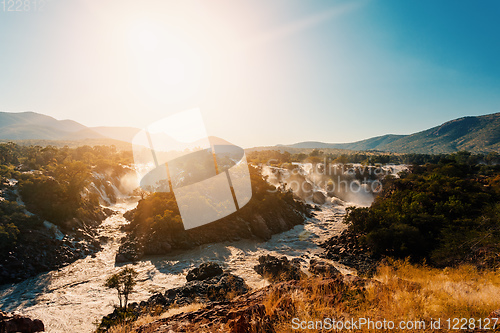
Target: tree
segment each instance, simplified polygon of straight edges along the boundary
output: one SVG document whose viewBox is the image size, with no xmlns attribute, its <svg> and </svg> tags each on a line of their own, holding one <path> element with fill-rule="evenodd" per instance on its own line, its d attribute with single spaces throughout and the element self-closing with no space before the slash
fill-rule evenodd
<svg viewBox="0 0 500 333">
<path fill-rule="evenodd" d="M 104 285 L 105 287 L 117 290 L 119 301 L 119 308 L 126 308 L 128 303 L 129 296 L 133 291 L 133 289 L 136 284 L 136 278 L 138 274 L 133 268 L 129 267 L 125 267 L 119 272 L 112 275 L 108 277 Z"/>
<path fill-rule="evenodd" d="M 150 192 L 146 191 L 140 187 L 139 187 L 135 189 L 132 194 L 135 196 L 140 196 L 141 198 L 141 200 L 143 200 L 147 197 L 149 196 Z"/>
</svg>

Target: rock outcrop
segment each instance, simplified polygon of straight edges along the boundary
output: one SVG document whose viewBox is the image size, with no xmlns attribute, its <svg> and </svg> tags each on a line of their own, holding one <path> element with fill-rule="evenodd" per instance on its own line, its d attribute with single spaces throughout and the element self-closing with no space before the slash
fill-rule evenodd
<svg viewBox="0 0 500 333">
<path fill-rule="evenodd" d="M 264 298 L 270 290 L 270 288 L 265 288 L 244 297 L 238 297 L 232 301 L 215 302 L 208 304 L 205 308 L 192 312 L 182 313 L 141 326 L 136 331 L 137 333 L 156 332 L 181 332 L 214 331 L 213 328 L 221 328 L 224 332 L 237 333 L 255 332 L 268 333 L 274 333 L 275 331 L 270 317 L 266 313 L 266 309 L 262 302 Z"/>
<path fill-rule="evenodd" d="M 61 240 L 52 238 L 46 230 L 29 230 L 22 235 L 23 241 L 18 244 L 8 252 L 0 253 L 0 285 L 6 283 L 17 282 L 46 271 L 57 269 L 101 250 L 101 246 L 99 241 L 89 237 L 77 238 L 66 236 Z"/>
<path fill-rule="evenodd" d="M 42 332 L 45 330 L 44 325 L 42 321 L 38 319 L 32 319 L 19 315 L 0 311 L 0 333 L 8 333 L 19 332 L 23 333 Z"/>
<path fill-rule="evenodd" d="M 326 197 L 322 192 L 316 191 L 314 193 L 313 191 L 312 199 L 314 203 L 321 205 L 325 204 L 326 200 Z"/>
<path fill-rule="evenodd" d="M 142 314 L 146 314 L 153 311 L 157 314 L 161 313 L 169 309 L 173 305 L 178 306 L 182 306 L 194 303 L 225 302 L 237 296 L 245 294 L 249 292 L 249 288 L 242 278 L 227 272 L 224 272 L 218 264 L 209 262 L 201 265 L 197 268 L 190 270 L 187 275 L 189 281 L 183 286 L 167 290 L 163 293 L 158 293 L 151 296 L 148 300 L 137 303 L 136 302 L 129 304 L 126 315 L 129 318 L 136 319 Z M 100 328 L 103 329 L 109 328 L 109 324 L 114 322 L 118 319 L 123 317 L 124 310 L 116 309 L 114 312 L 103 318 Z"/>
<path fill-rule="evenodd" d="M 165 254 L 178 249 L 190 249 L 203 244 L 255 238 L 266 240 L 270 239 L 272 235 L 286 231 L 303 222 L 309 213 L 305 204 L 291 200 L 280 202 L 279 206 L 274 206 L 270 209 L 262 209 L 262 211 L 246 210 L 245 214 L 237 213 L 212 223 L 188 230 L 176 230 L 162 236 L 153 231 L 143 234 L 138 233 L 132 221 L 126 230 L 128 234 L 123 240 L 115 258 L 116 262 L 125 262 L 136 261 L 147 255 L 156 255 Z M 133 220 L 134 210 L 124 215 Z"/>
<path fill-rule="evenodd" d="M 340 271 L 336 269 L 333 265 L 324 261 L 315 259 L 311 259 L 310 262 L 309 272 L 316 275 L 328 277 L 336 277 L 341 276 L 341 275 Z"/>
<path fill-rule="evenodd" d="M 360 274 L 372 274 L 377 264 L 377 260 L 369 254 L 371 250 L 359 244 L 359 235 L 345 230 L 338 236 L 332 237 L 320 245 L 326 250 L 321 256 L 327 259 L 333 260 L 345 265 L 356 269 Z"/>
<path fill-rule="evenodd" d="M 297 280 L 304 276 L 304 274 L 300 268 L 300 263 L 294 260 L 290 261 L 284 256 L 280 258 L 275 257 L 270 255 L 262 256 L 258 257 L 259 264 L 254 267 L 254 270 L 259 274 L 268 279 L 272 281 L 276 281 Z"/>
<path fill-rule="evenodd" d="M 240 333 L 256 332 L 263 333 L 272 333 L 276 332 L 275 325 L 283 318 L 290 318 L 295 311 L 291 295 L 302 294 L 310 294 L 313 298 L 315 294 L 311 289 L 313 284 L 316 288 L 326 291 L 322 302 L 327 306 L 332 306 L 338 302 L 342 293 L 349 289 L 360 289 L 357 285 L 344 283 L 341 273 L 334 278 L 322 277 L 314 277 L 308 281 L 293 280 L 276 283 L 237 297 L 229 301 L 212 302 L 207 304 L 204 308 L 194 311 L 176 314 L 172 316 L 154 321 L 139 327 L 133 332 L 140 333 L 199 332 L 217 332 Z M 275 300 L 271 306 L 267 301 L 272 294 Z"/>
<path fill-rule="evenodd" d="M 210 262 L 209 262 L 201 264 L 198 268 L 195 268 L 188 272 L 188 273 L 186 277 L 187 282 L 195 280 L 202 281 L 219 275 L 223 274 L 223 270 L 222 269 L 218 264 Z"/>
</svg>

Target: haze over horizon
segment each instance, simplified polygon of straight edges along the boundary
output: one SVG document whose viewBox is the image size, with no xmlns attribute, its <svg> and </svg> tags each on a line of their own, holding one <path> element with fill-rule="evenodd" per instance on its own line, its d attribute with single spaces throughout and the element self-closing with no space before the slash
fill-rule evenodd
<svg viewBox="0 0 500 333">
<path fill-rule="evenodd" d="M 420 131 L 459 117 L 489 114 L 500 111 L 500 63 L 498 59 L 500 44 L 496 18 L 500 10 L 500 2 L 484 1 L 481 6 L 463 1 L 384 1 L 313 1 L 233 2 L 222 0 L 206 3 L 199 1 L 171 2 L 147 1 L 140 3 L 128 1 L 98 3 L 55 0 L 48 2 L 43 12 L 16 12 L 0 11 L 0 111 L 33 111 L 61 119 L 71 119 L 88 126 L 129 126 L 141 128 L 169 114 L 200 106 L 209 133 L 244 147 L 294 143 L 302 141 L 351 142 L 386 134 L 408 134 Z"/>
</svg>

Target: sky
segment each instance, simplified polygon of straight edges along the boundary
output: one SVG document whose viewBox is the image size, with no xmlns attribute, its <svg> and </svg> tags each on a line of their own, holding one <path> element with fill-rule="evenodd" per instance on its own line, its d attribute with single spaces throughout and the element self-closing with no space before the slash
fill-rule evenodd
<svg viewBox="0 0 500 333">
<path fill-rule="evenodd" d="M 0 2 L 0 111 L 34 111 L 62 119 L 71 119 L 88 126 L 131 126 L 140 128 L 175 113 L 194 108 L 200 108 L 208 133 L 244 147 L 294 143 L 303 141 L 350 142 L 386 134 L 408 134 L 426 129 L 458 117 L 500 112 L 500 2 L 495 0 L 476 1 L 442 0 L 371 0 L 336 1 L 264 0 L 241 1 L 223 0 L 197 1 L 148 0 L 140 1 L 118 0 L 31 0 L 30 5 L 19 8 L 9 7 L 9 2 Z"/>
</svg>

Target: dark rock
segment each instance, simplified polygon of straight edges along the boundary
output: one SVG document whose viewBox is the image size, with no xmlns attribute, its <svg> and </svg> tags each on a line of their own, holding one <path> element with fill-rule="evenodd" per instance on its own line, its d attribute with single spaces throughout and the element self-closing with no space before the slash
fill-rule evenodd
<svg viewBox="0 0 500 333">
<path fill-rule="evenodd" d="M 120 246 L 118 251 L 115 257 L 115 262 L 118 263 L 129 262 L 133 262 L 139 260 L 145 253 L 140 249 L 136 241 L 131 241 L 133 240 L 126 239 Z"/>
<path fill-rule="evenodd" d="M 71 238 L 71 241 L 67 239 L 62 241 L 53 239 L 44 230 L 29 230 L 32 232 L 27 232 L 23 234 L 23 239 L 9 252 L 4 252 L 0 251 L 0 265 L 2 265 L 0 272 L 0 285 L 7 283 L 20 281 L 45 271 L 60 268 L 88 255 L 98 252 L 102 248 L 98 242 L 93 242 L 87 238 Z"/>
<path fill-rule="evenodd" d="M 185 279 L 189 282 L 190 281 L 197 280 L 201 281 L 222 274 L 223 272 L 222 268 L 216 263 L 210 262 L 209 262 L 201 264 L 198 268 L 195 268 L 189 271 Z"/>
<path fill-rule="evenodd" d="M 15 314 L 7 313 L 0 311 L 0 332 L 4 333 L 19 332 L 23 333 L 42 332 L 45 330 L 44 325 L 42 321 L 37 319 L 32 320 L 32 319 Z"/>
<path fill-rule="evenodd" d="M 326 202 L 326 198 L 324 194 L 322 192 L 316 191 L 315 193 L 314 191 L 312 198 L 313 202 L 317 204 L 322 205 Z"/>
<path fill-rule="evenodd" d="M 262 303 L 265 298 L 269 294 L 275 290 L 289 290 L 292 286 L 291 282 L 287 282 L 285 287 L 280 284 L 263 288 L 251 293 L 236 297 L 230 301 L 222 301 L 209 303 L 202 309 L 195 311 L 178 314 L 143 325 L 136 330 L 137 333 L 156 332 L 196 332 L 203 328 L 203 331 L 212 332 L 216 332 L 244 333 L 248 332 L 271 333 L 275 332 L 271 317 L 267 314 L 265 306 Z"/>
<path fill-rule="evenodd" d="M 227 315 L 229 319 L 228 324 L 231 333 L 242 333 L 253 332 L 274 333 L 275 330 L 270 318 L 266 313 L 266 307 L 262 304 L 255 304 L 241 307 L 230 311 Z"/>
<path fill-rule="evenodd" d="M 144 247 L 144 254 L 147 255 L 155 255 L 164 254 L 163 251 L 161 243 L 156 241 L 151 241 L 153 242 L 145 242 Z"/>
<path fill-rule="evenodd" d="M 141 306 L 143 306 L 147 304 L 152 305 L 160 305 L 164 306 L 169 304 L 169 302 L 162 293 L 158 293 L 156 294 L 155 294 L 148 299 L 148 301 L 143 304 L 141 301 Z"/>
<path fill-rule="evenodd" d="M 498 309 L 492 312 L 491 313 L 489 316 L 489 318 L 498 318 L 500 321 L 500 309 Z"/>
<path fill-rule="evenodd" d="M 158 315 L 167 310 L 171 305 L 182 306 L 190 304 L 194 302 L 208 303 L 213 302 L 226 302 L 231 299 L 248 293 L 250 289 L 242 278 L 223 271 L 217 264 L 211 263 L 205 263 L 196 268 L 197 273 L 192 275 L 202 279 L 203 280 L 192 280 L 188 282 L 183 286 L 167 290 L 164 294 L 158 293 L 153 295 L 146 301 L 136 302 L 129 304 L 126 310 L 118 309 L 103 318 L 100 325 L 100 329 L 108 329 L 111 324 L 121 319 L 125 316 L 131 320 L 135 320 L 142 314 L 150 314 L 153 312 Z M 212 277 L 204 277 L 208 275 Z M 215 275 L 212 274 L 219 273 Z"/>
<path fill-rule="evenodd" d="M 270 279 L 272 281 L 276 281 L 297 280 L 304 276 L 298 264 L 290 262 L 285 256 L 279 258 L 269 255 L 264 256 L 260 256 L 258 260 L 259 264 L 254 267 L 254 270 L 259 274 L 266 278 Z"/>
<path fill-rule="evenodd" d="M 187 282 L 184 286 L 168 290 L 165 293 L 165 297 L 169 304 L 175 303 L 179 305 L 183 305 L 198 301 L 204 302 L 209 301 L 219 301 L 224 300 L 247 293 L 249 289 L 245 282 L 242 278 L 229 273 L 225 273 L 203 280 L 194 280 Z"/>
<path fill-rule="evenodd" d="M 355 275 L 349 274 L 347 274 L 343 276 L 343 282 L 346 284 L 355 286 L 360 287 L 364 287 L 368 280 L 361 278 Z"/>
<path fill-rule="evenodd" d="M 116 214 L 117 214 L 117 212 L 106 207 L 105 207 L 101 209 L 103 210 L 103 212 L 106 216 L 110 216 Z"/>
<path fill-rule="evenodd" d="M 324 258 L 337 261 L 342 264 L 356 269 L 359 274 L 370 276 L 374 274 L 377 266 L 377 258 L 371 255 L 370 249 L 360 244 L 359 239 L 360 236 L 345 229 L 340 235 L 332 237 L 319 246 L 325 248 L 325 251 L 321 256 Z"/>
<path fill-rule="evenodd" d="M 341 275 L 341 273 L 331 264 L 324 261 L 319 260 L 315 259 L 311 259 L 310 261 L 310 265 L 309 270 L 310 272 L 316 275 L 320 275 L 330 277 L 335 277 Z"/>
<path fill-rule="evenodd" d="M 186 230 L 179 226 L 170 226 L 164 230 L 155 226 L 145 227 L 140 221 L 139 217 L 135 218 L 137 209 L 126 212 L 123 216 L 132 222 L 123 228 L 128 234 L 122 241 L 124 248 L 120 247 L 119 253 L 123 254 L 127 252 L 125 243 L 136 243 L 136 253 L 140 259 L 142 249 L 144 254 L 163 254 L 173 250 L 191 249 L 203 244 L 214 243 L 242 239 L 249 239 L 258 238 L 266 240 L 271 238 L 275 234 L 288 230 L 299 224 L 303 223 L 309 213 L 306 205 L 302 202 L 293 200 L 291 196 L 287 195 L 273 203 L 273 209 L 264 208 L 258 201 L 259 197 L 252 198 L 252 203 L 239 210 L 237 214 L 232 214 L 216 221 L 199 227 Z M 251 208 L 252 204 L 256 208 Z"/>
<path fill-rule="evenodd" d="M 273 233 L 272 232 L 269 228 L 262 216 L 258 215 L 253 219 L 251 220 L 250 225 L 253 234 L 260 238 L 264 239 L 265 240 L 269 240 L 271 237 Z"/>
</svg>

